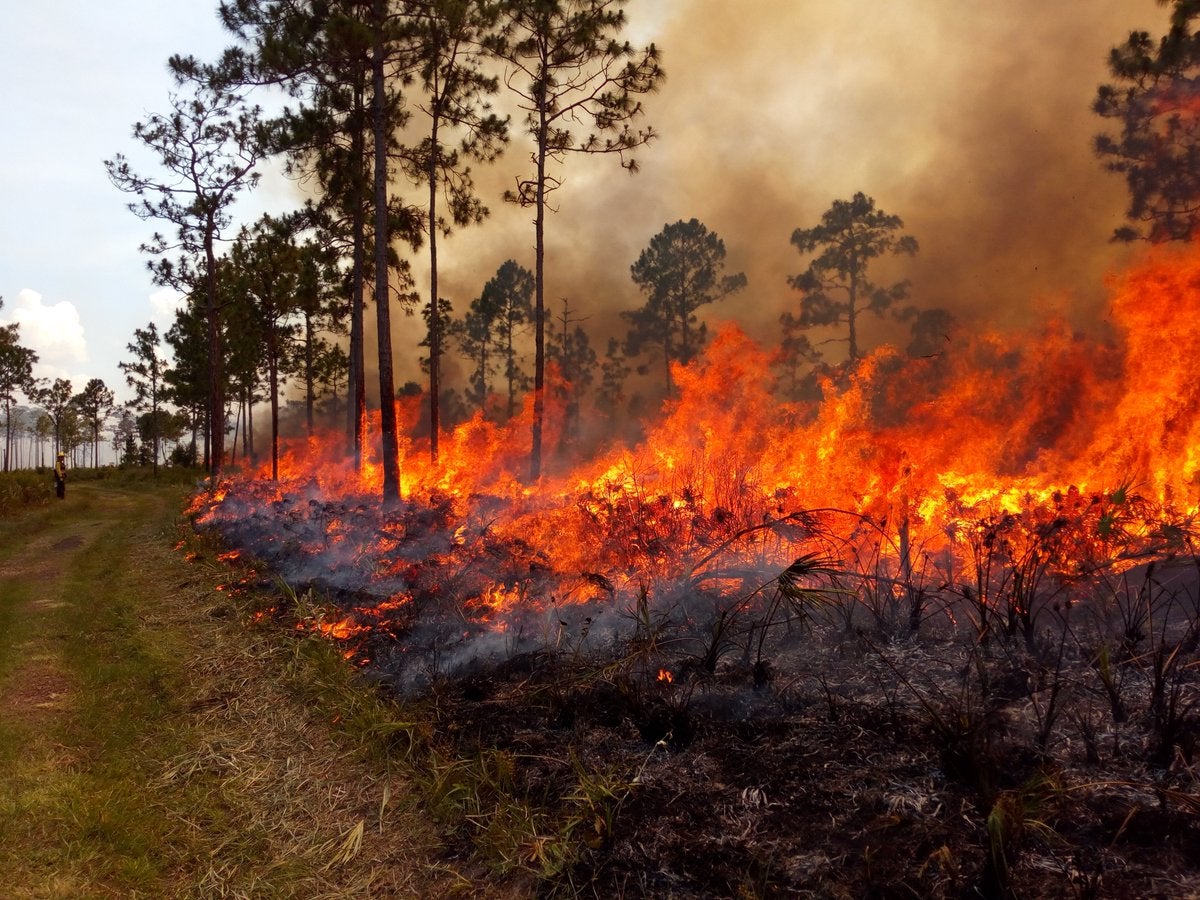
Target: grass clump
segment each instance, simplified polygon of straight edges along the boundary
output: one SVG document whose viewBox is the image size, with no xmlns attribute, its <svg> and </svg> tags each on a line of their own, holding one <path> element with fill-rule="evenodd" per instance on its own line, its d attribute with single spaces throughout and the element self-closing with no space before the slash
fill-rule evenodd
<svg viewBox="0 0 1200 900">
<path fill-rule="evenodd" d="M 0 517 L 10 517 L 29 508 L 48 504 L 54 497 L 53 479 L 48 472 L 42 473 L 31 470 L 21 470 L 0 473 Z"/>
</svg>

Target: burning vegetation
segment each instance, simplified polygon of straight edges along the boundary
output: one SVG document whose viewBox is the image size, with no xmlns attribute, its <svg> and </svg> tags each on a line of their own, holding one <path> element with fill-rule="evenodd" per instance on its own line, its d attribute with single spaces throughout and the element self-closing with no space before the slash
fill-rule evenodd
<svg viewBox="0 0 1200 900">
<path fill-rule="evenodd" d="M 420 438 L 401 439 L 402 503 L 380 507 L 380 459 L 349 465 L 342 437 L 312 438 L 285 448 L 277 469 L 230 477 L 195 501 L 196 522 L 280 577 L 294 602 L 270 611 L 339 642 L 348 658 L 434 726 L 422 740 L 474 763 L 431 765 L 428 788 L 438 815 L 504 872 L 534 872 L 555 887 L 638 896 L 966 896 L 1186 897 L 1200 891 L 1200 652 L 1200 559 L 1197 555 L 1200 394 L 1192 352 L 1200 342 L 1200 248 L 1160 249 L 1112 283 L 1111 334 L 1104 342 L 1080 336 L 1056 320 L 1027 333 L 958 335 L 938 352 L 914 358 L 886 346 L 827 376 L 814 403 L 783 398 L 767 351 L 728 324 L 696 359 L 671 371 L 674 393 L 634 446 L 607 447 L 592 458 L 550 457 L 538 482 L 524 481 L 533 401 L 502 426 L 477 416 L 441 437 L 437 464 Z M 567 410 L 555 407 L 552 372 L 544 446 L 556 447 Z M 413 422 L 419 398 L 398 401 L 397 420 Z M 470 782 L 474 806 L 456 800 L 450 785 Z"/>
</svg>

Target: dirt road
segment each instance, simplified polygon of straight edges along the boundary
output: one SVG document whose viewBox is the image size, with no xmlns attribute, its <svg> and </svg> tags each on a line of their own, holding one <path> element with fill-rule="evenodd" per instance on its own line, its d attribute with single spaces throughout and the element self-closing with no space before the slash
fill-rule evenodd
<svg viewBox="0 0 1200 900">
<path fill-rule="evenodd" d="M 426 823 L 404 802 L 405 784 L 357 751 L 336 727 L 338 715 L 307 692 L 312 662 L 267 631 L 248 627 L 246 611 L 220 587 L 229 571 L 179 527 L 182 492 L 176 487 L 72 483 L 67 499 L 0 525 L 0 766 L 0 871 L 8 897 L 324 897 L 432 896 L 469 884 L 437 861 L 437 842 Z"/>
</svg>

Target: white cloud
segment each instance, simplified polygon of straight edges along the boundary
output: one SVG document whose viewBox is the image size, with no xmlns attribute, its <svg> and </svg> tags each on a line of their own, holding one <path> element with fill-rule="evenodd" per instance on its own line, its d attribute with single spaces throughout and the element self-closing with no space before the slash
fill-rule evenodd
<svg viewBox="0 0 1200 900">
<path fill-rule="evenodd" d="M 149 300 L 152 310 L 152 319 L 162 335 L 175 321 L 176 313 L 186 305 L 186 295 L 171 288 L 161 288 L 150 295 Z"/>
<path fill-rule="evenodd" d="M 35 351 L 40 358 L 34 374 L 43 377 L 64 377 L 64 373 L 78 364 L 88 362 L 89 358 L 84 331 L 77 308 L 72 302 L 63 300 L 51 305 L 46 304 L 42 295 L 30 289 L 22 289 L 18 293 L 10 313 L 0 320 L 0 324 L 18 324 L 20 344 Z"/>
</svg>

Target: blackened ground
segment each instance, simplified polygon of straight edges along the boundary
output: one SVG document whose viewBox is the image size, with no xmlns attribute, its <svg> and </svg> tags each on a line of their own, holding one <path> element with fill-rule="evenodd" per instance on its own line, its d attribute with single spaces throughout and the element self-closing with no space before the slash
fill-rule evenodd
<svg viewBox="0 0 1200 900">
<path fill-rule="evenodd" d="M 1200 561 L 1162 545 L 1163 560 L 1125 573 L 1080 563 L 1104 533 L 1097 500 L 1084 503 L 1075 531 L 1057 509 L 1024 519 L 1007 515 L 973 530 L 977 553 L 999 572 L 986 597 L 968 586 L 896 584 L 833 577 L 812 553 L 767 576 L 738 565 L 695 559 L 638 596 L 618 598 L 610 579 L 597 573 L 556 574 L 519 538 L 498 539 L 486 526 L 459 529 L 445 505 L 411 508 L 381 524 L 366 506 L 255 501 L 221 527 L 229 541 L 273 565 L 294 585 L 312 584 L 370 631 L 350 648 L 378 679 L 433 717 L 434 733 L 464 760 L 506 754 L 504 780 L 537 813 L 537 829 L 505 864 L 538 870 L 545 893 L 602 897 L 757 897 L 1195 898 L 1200 890 Z M 504 823 L 482 806 L 460 827 L 461 851 L 493 838 Z M 486 601 L 496 586 L 520 598 L 514 610 L 497 618 Z M 556 840 L 576 848 L 551 860 L 539 849 Z M 402 592 L 408 602 L 380 613 L 375 605 Z M 566 595 L 591 601 L 554 606 Z"/>
<path fill-rule="evenodd" d="M 1153 768 L 1151 723 L 1103 721 L 1082 668 L 1072 675 L 1069 697 L 1041 749 L 1037 703 L 1046 708 L 1045 689 L 1013 690 L 1016 683 L 1034 684 L 1035 662 L 998 649 L 946 663 L 951 647 L 888 646 L 848 640 L 833 648 L 803 647 L 807 661 L 791 660 L 788 679 L 777 678 L 756 689 L 753 671 L 731 663 L 711 675 L 683 664 L 670 684 L 632 666 L 588 670 L 547 653 L 521 655 L 489 670 L 438 685 L 434 697 L 441 729 L 464 752 L 495 748 L 514 754 L 519 790 L 546 802 L 570 793 L 578 764 L 622 784 L 610 827 L 596 832 L 573 869 L 546 884 L 546 893 L 606 897 L 1024 897 L 1184 898 L 1200 896 L 1200 783 L 1192 717 L 1166 768 Z M 1138 705 L 1135 691 L 1127 684 L 1131 709 Z"/>
</svg>

